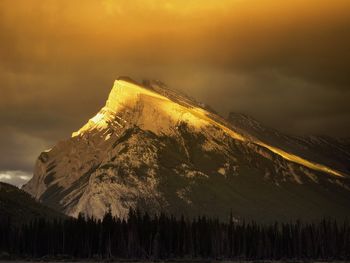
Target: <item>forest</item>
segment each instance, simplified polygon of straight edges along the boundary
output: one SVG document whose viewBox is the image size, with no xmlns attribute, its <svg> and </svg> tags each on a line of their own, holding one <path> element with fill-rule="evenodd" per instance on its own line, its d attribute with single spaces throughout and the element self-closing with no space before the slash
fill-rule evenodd
<svg viewBox="0 0 350 263">
<path fill-rule="evenodd" d="M 9 220 L 4 220 L 0 225 L 0 255 L 10 258 L 53 258 L 137 260 L 182 259 L 219 259 L 242 260 L 279 260 L 283 259 L 304 260 L 345 260 L 350 259 L 350 225 L 348 221 L 340 222 L 329 219 L 325 219 L 311 223 L 301 222 L 260 224 L 255 222 L 235 222 L 232 217 L 226 222 L 204 216 L 191 219 L 164 214 L 152 215 L 138 211 L 130 210 L 128 218 L 120 219 L 112 216 L 109 211 L 101 220 L 85 217 L 81 215 L 77 218 L 64 218 L 51 220 L 43 218 L 35 219 L 25 224 L 15 225 Z"/>
</svg>

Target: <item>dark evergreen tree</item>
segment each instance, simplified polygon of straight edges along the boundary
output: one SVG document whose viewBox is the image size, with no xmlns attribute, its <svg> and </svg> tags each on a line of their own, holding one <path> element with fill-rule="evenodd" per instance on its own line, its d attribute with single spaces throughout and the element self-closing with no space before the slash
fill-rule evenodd
<svg viewBox="0 0 350 263">
<path fill-rule="evenodd" d="M 182 216 L 178 218 L 163 213 L 152 216 L 147 213 L 142 213 L 138 210 L 130 210 L 127 220 L 113 217 L 110 210 L 100 221 L 80 214 L 77 218 L 49 220 L 43 218 L 35 219 L 23 225 L 14 224 L 8 219 L 2 219 L 0 226 L 0 256 L 16 258 L 41 258 L 45 256 L 55 258 L 104 259 L 138 259 L 142 260 L 153 259 L 179 258 L 194 259 L 271 260 L 291 259 L 296 260 L 350 260 L 350 226 L 349 221 L 340 223 L 330 219 L 325 219 L 318 222 L 304 223 L 300 221 L 286 223 L 259 224 L 255 222 L 234 222 L 231 214 L 229 222 L 223 222 L 203 216 L 191 220 Z"/>
</svg>

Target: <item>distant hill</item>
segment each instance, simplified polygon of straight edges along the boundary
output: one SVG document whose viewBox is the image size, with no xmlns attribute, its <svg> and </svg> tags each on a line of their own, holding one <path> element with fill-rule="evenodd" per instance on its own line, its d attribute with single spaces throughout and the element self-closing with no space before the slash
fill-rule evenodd
<svg viewBox="0 0 350 263">
<path fill-rule="evenodd" d="M 0 182 L 0 224 L 5 221 L 10 220 L 12 223 L 17 224 L 30 221 L 32 219 L 42 217 L 49 218 L 47 219 L 54 218 L 65 217 L 64 215 L 54 210 L 43 205 L 38 202 L 27 193 L 20 189 L 12 185 L 6 183 Z"/>
</svg>

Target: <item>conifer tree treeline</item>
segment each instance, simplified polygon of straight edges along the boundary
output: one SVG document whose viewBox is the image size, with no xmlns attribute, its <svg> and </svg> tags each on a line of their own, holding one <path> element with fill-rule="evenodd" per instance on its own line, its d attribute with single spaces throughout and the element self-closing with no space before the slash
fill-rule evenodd
<svg viewBox="0 0 350 263">
<path fill-rule="evenodd" d="M 333 259 L 343 260 L 350 259 L 350 225 L 348 221 L 341 223 L 331 220 L 325 220 L 315 223 L 303 223 L 299 221 L 290 223 L 259 224 L 254 222 L 243 222 L 237 223 L 230 219 L 227 223 L 204 217 L 200 217 L 190 220 L 183 217 L 177 218 L 171 215 L 162 214 L 155 216 L 131 210 L 127 220 L 122 220 L 107 213 L 102 220 L 82 217 L 53 220 L 37 219 L 29 223 L 18 226 L 12 225 L 9 220 L 0 223 L 0 253 L 7 253 L 18 257 L 35 258 L 40 258 L 44 256 L 54 257 L 89 258 L 150 259 L 180 258 L 233 259 L 251 260 L 264 259 Z"/>
</svg>

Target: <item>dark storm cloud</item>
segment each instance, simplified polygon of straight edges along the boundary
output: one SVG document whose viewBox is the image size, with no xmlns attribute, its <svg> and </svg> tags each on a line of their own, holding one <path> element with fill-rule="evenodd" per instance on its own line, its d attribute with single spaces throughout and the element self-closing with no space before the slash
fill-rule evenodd
<svg viewBox="0 0 350 263">
<path fill-rule="evenodd" d="M 10 1 L 2 0 L 0 4 L 0 82 L 1 154 L 0 170 L 29 170 L 40 151 L 51 146 L 58 140 L 70 136 L 71 132 L 76 130 L 102 106 L 115 79 L 120 75 L 128 75 L 138 80 L 145 78 L 156 78 L 211 105 L 223 114 L 233 111 L 246 113 L 273 127 L 297 134 L 323 134 L 335 136 L 348 136 L 350 131 L 349 85 L 350 37 L 350 2 L 346 0 L 285 0 L 232 0 L 212 1 L 186 0 L 168 1 L 163 0 L 141 1 L 112 0 L 100 1 L 60 1 L 56 0 Z"/>
<path fill-rule="evenodd" d="M 52 142 L 41 138 L 33 136 L 17 131 L 16 128 L 1 127 L 0 131 L 1 141 L 1 148 L 0 171 L 7 170 L 15 170 L 32 171 L 33 166 L 36 158 L 40 152 L 46 149 L 48 144 L 52 143 Z"/>
</svg>

